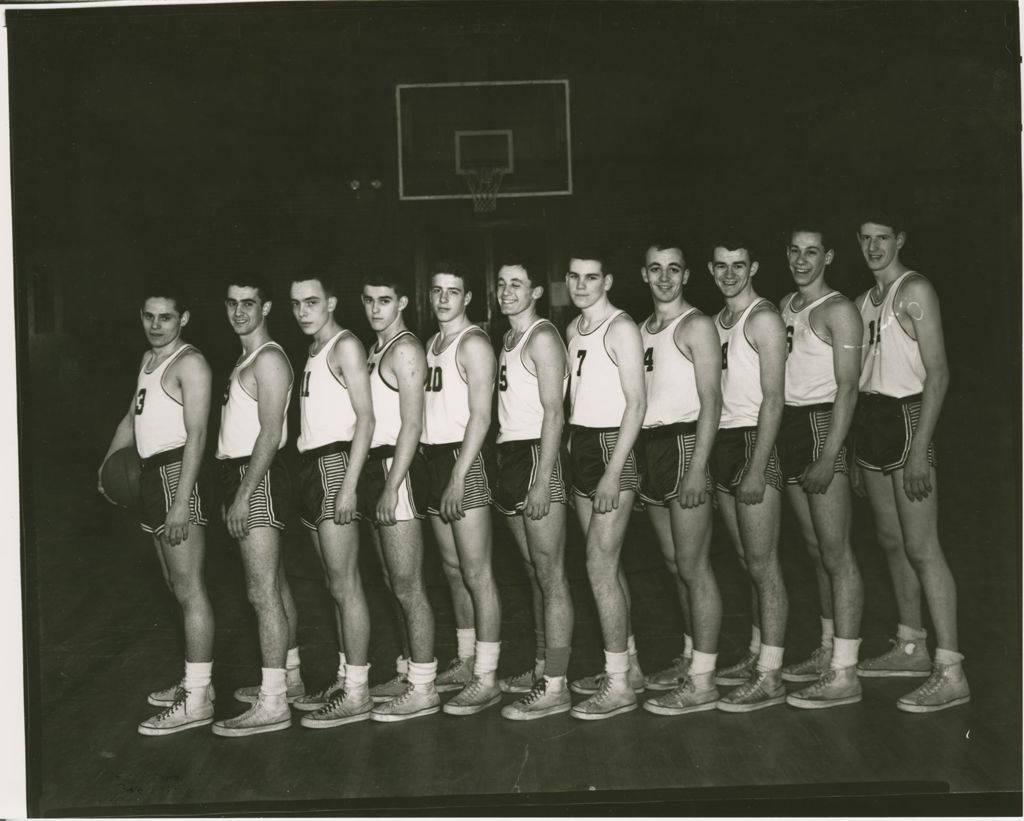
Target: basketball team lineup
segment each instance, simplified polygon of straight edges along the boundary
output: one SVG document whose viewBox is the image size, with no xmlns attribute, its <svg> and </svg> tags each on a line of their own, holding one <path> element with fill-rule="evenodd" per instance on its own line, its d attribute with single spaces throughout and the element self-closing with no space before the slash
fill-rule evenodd
<svg viewBox="0 0 1024 821">
<path fill-rule="evenodd" d="M 413 284 L 392 268 L 371 269 L 362 281 L 361 302 L 376 342 L 368 349 L 333 317 L 339 300 L 329 274 L 303 272 L 272 286 L 258 277 L 238 276 L 224 282 L 225 315 L 242 348 L 223 394 L 213 460 L 205 458 L 213 392 L 209 363 L 188 339 L 189 299 L 174 282 L 150 283 L 138 301 L 146 344 L 134 392 L 98 470 L 98 491 L 114 504 L 133 507 L 180 609 L 184 632 L 184 675 L 145 698 L 155 711 L 136 728 L 144 736 L 160 736 L 211 726 L 215 736 L 240 737 L 301 727 L 324 730 L 362 721 L 396 722 L 436 715 L 467 716 L 490 710 L 513 722 L 566 714 L 584 721 L 611 719 L 640 709 L 667 718 L 710 710 L 741 714 L 762 709 L 854 709 L 875 677 L 908 679 L 893 708 L 916 715 L 947 710 L 971 699 L 958 640 L 956 586 L 939 542 L 935 432 L 949 381 L 938 296 L 926 277 L 900 261 L 908 236 L 898 214 L 865 211 L 854 226 L 864 265 L 864 293 L 851 301 L 827 282 L 835 245 L 819 222 L 794 223 L 773 254 L 786 256 L 794 287 L 777 305 L 757 295 L 758 250 L 741 234 L 712 238 L 696 252 L 676 237 L 653 240 L 633 271 L 610 271 L 603 249 L 572 246 L 564 267 L 565 289 L 579 315 L 561 329 L 538 313 L 548 280 L 547 267 L 526 256 L 495 260 L 495 295 L 509 327 L 497 349 L 468 315 L 471 273 L 458 260 L 439 260 L 429 269 L 428 298 L 438 329 L 424 344 L 404 323 Z M 214 612 L 204 579 L 206 529 L 218 514 L 237 545 L 258 629 L 262 680 L 232 693 L 239 708 L 216 710 L 213 680 Z M 666 669 L 645 673 L 631 620 L 631 595 L 621 560 L 630 516 L 648 516 L 684 616 L 677 656 Z M 281 543 L 285 525 L 304 527 L 320 559 L 336 616 L 338 664 L 334 680 L 306 689 L 297 638 L 298 614 L 283 565 Z M 492 562 L 493 528 L 508 527 L 530 583 L 536 645 L 532 667 L 499 672 L 503 614 Z M 854 493 L 868 499 L 877 542 L 887 561 L 899 621 L 884 655 L 861 658 L 861 622 L 865 599 L 889 592 L 865 590 L 851 542 Z M 806 659 L 785 656 L 788 599 L 778 553 L 782 515 L 791 515 L 816 574 L 821 643 Z M 579 679 L 568 676 L 575 616 L 565 565 L 566 532 L 572 525 L 584 535 L 587 577 L 599 618 L 605 664 Z M 723 606 L 709 556 L 714 528 L 723 526 L 750 586 L 750 641 L 742 657 L 718 660 Z M 369 541 L 379 562 L 401 640 L 394 669 L 370 682 L 371 617 L 358 565 L 359 544 Z M 436 542 L 454 609 L 457 653 L 441 667 L 435 655 L 435 620 L 424 581 L 424 526 Z M 293 318 L 310 341 L 305 370 L 295 374 L 284 350 L 271 336 L 269 319 L 286 287 Z M 687 282 L 710 275 L 723 299 L 721 312 L 709 317 L 686 300 Z M 648 286 L 654 309 L 640 324 L 615 306 L 615 288 Z M 288 406 L 298 392 L 300 430 L 289 431 Z M 295 446 L 300 469 L 293 474 L 280 454 Z M 224 506 L 216 512 L 209 487 L 216 481 Z"/>
</svg>

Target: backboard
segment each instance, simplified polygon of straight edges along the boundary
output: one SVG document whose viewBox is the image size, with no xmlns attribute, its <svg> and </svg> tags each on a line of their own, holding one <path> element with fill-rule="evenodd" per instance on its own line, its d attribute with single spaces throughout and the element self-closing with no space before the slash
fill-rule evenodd
<svg viewBox="0 0 1024 821">
<path fill-rule="evenodd" d="M 396 85 L 399 194 L 401 200 L 473 199 L 465 177 L 470 170 L 485 167 L 501 170 L 503 177 L 497 198 L 567 195 L 572 193 L 569 80 L 511 81 L 416 84 Z"/>
</svg>

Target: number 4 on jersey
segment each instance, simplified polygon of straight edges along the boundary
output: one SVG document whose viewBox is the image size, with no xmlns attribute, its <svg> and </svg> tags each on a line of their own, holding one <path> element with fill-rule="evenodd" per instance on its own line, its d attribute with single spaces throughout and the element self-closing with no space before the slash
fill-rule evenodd
<svg viewBox="0 0 1024 821">
<path fill-rule="evenodd" d="M 653 372 L 654 364 L 653 347 L 650 347 L 645 350 L 644 357 L 644 363 L 646 372 Z"/>
</svg>

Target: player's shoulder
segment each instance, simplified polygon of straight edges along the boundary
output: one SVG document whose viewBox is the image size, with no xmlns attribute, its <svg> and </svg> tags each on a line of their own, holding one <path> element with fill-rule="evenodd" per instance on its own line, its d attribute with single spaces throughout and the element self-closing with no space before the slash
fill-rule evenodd
<svg viewBox="0 0 1024 821">
<path fill-rule="evenodd" d="M 900 283 L 899 290 L 899 297 L 904 298 L 910 297 L 915 298 L 937 298 L 937 293 L 933 285 L 929 279 L 919 272 L 913 270 L 908 272 L 904 280 Z"/>
<path fill-rule="evenodd" d="M 834 291 L 814 309 L 815 316 L 832 316 L 843 317 L 859 313 L 856 306 L 852 300 L 840 291 Z"/>
<path fill-rule="evenodd" d="M 457 355 L 461 358 L 466 356 L 469 360 L 478 356 L 490 354 L 493 358 L 494 352 L 490 339 L 484 330 L 478 326 L 471 326 L 461 338 L 458 343 Z"/>
<path fill-rule="evenodd" d="M 188 344 L 186 348 L 171 365 L 174 369 L 183 374 L 208 374 L 210 371 L 210 367 L 206 358 L 202 352 L 196 347 Z"/>
<path fill-rule="evenodd" d="M 558 344 L 562 344 L 562 338 L 557 328 L 551 321 L 544 319 L 537 324 L 530 333 L 528 344 L 529 348 L 535 345 L 545 346 Z"/>
<path fill-rule="evenodd" d="M 260 369 L 264 369 L 284 367 L 291 368 L 290 362 L 282 347 L 277 342 L 271 342 L 264 345 L 257 353 L 253 361 L 253 366 Z"/>
<path fill-rule="evenodd" d="M 347 354 L 352 355 L 359 354 L 365 356 L 365 347 L 362 342 L 356 334 L 350 330 L 342 328 L 334 342 L 332 352 L 341 355 Z"/>
<path fill-rule="evenodd" d="M 391 344 L 387 352 L 389 355 L 394 353 L 400 351 L 404 354 L 412 354 L 417 353 L 421 355 L 425 353 L 425 347 L 422 340 L 410 331 L 404 331 L 397 336 Z"/>
<path fill-rule="evenodd" d="M 762 299 L 759 303 L 754 306 L 747 318 L 745 332 L 755 333 L 780 331 L 784 332 L 784 327 L 780 313 L 774 304 L 769 299 Z"/>
<path fill-rule="evenodd" d="M 781 311 L 785 310 L 790 304 L 792 300 L 796 295 L 797 291 L 787 293 L 779 302 L 778 305 L 778 309 Z"/>
<path fill-rule="evenodd" d="M 683 317 L 675 329 L 675 334 L 677 338 L 688 338 L 692 336 L 715 331 L 715 323 L 713 317 L 709 316 L 698 309 L 695 309 Z"/>
</svg>

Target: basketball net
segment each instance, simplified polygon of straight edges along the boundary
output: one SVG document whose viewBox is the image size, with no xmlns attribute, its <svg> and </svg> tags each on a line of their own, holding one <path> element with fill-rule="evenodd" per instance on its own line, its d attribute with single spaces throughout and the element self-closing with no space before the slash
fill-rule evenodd
<svg viewBox="0 0 1024 821">
<path fill-rule="evenodd" d="M 466 170 L 465 175 L 468 187 L 472 196 L 474 211 L 478 213 L 495 211 L 497 195 L 506 172 L 501 167 L 485 166 L 478 166 Z"/>
</svg>

